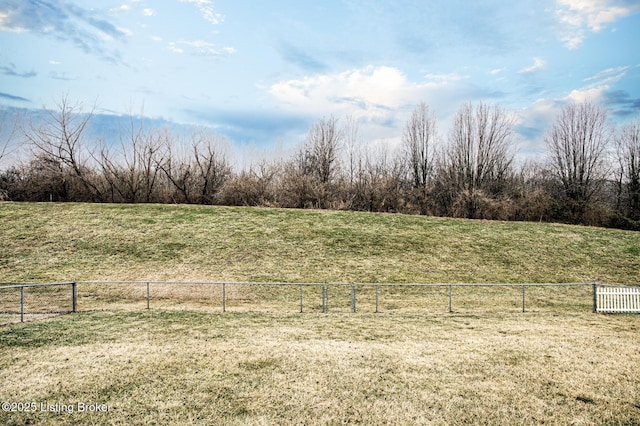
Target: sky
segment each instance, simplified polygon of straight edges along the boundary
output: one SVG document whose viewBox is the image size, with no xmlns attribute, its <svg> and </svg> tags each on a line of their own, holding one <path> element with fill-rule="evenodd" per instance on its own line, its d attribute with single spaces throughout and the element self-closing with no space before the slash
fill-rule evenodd
<svg viewBox="0 0 640 426">
<path fill-rule="evenodd" d="M 533 155 L 543 152 L 543 138 L 560 108 L 568 102 L 588 99 L 606 106 L 615 125 L 640 118 L 640 0 L 324 0 L 264 0 L 0 0 L 0 106 L 33 109 L 55 106 L 64 95 L 97 114 L 139 114 L 176 123 L 206 126 L 227 137 L 239 150 L 269 152 L 302 142 L 311 125 L 324 117 L 357 119 L 362 143 L 398 145 L 407 119 L 418 103 L 425 102 L 437 119 L 441 139 L 446 140 L 453 117 L 463 102 L 498 104 L 513 114 L 519 151 Z"/>
</svg>

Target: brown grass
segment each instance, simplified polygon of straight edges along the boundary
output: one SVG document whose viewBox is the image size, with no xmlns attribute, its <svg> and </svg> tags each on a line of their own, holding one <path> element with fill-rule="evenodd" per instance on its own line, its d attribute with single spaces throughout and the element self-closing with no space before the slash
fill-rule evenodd
<svg viewBox="0 0 640 426">
<path fill-rule="evenodd" d="M 0 342 L 5 349 L 0 356 L 0 371 L 5 379 L 0 387 L 2 400 L 73 404 L 96 401 L 111 406 L 107 414 L 0 413 L 2 424 L 150 424 L 349 424 L 637 424 L 640 416 L 640 354 L 637 343 L 640 321 L 639 316 L 608 316 L 585 313 L 565 314 L 355 314 L 218 314 L 175 311 L 119 312 L 86 313 L 0 329 Z"/>
</svg>

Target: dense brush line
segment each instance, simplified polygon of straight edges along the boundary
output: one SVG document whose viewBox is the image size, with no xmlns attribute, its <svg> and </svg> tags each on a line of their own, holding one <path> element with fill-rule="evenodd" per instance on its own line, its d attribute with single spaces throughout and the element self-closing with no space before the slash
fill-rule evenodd
<svg viewBox="0 0 640 426">
<path fill-rule="evenodd" d="M 357 122 L 347 118 L 341 126 L 337 118 L 322 119 L 312 126 L 305 141 L 291 158 L 277 161 L 265 161 L 246 170 L 234 171 L 226 154 L 224 138 L 206 130 L 195 131 L 188 141 L 166 129 L 145 130 L 140 122 L 131 117 L 130 126 L 119 135 L 119 143 L 107 145 L 86 140 L 85 129 L 93 114 L 84 114 L 64 97 L 56 110 L 49 111 L 45 124 L 22 126 L 19 130 L 31 148 L 28 160 L 0 172 L 0 199 L 15 201 L 60 201 L 126 203 L 175 203 L 334 209 L 418 214 L 485 219 L 528 221 L 556 221 L 640 230 L 640 120 L 626 126 L 616 134 L 608 123 L 605 110 L 589 102 L 568 105 L 562 110 L 546 137 L 547 159 L 541 163 L 525 162 L 516 166 L 513 149 L 513 115 L 498 106 L 463 104 L 456 115 L 453 128 L 445 142 L 439 138 L 435 116 L 424 102 L 417 106 L 403 129 L 402 148 L 394 153 L 368 147 L 359 139 Z"/>
</svg>

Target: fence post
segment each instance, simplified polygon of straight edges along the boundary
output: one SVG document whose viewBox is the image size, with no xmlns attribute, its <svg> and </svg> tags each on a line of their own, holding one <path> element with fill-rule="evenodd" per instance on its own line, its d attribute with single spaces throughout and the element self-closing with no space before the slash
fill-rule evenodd
<svg viewBox="0 0 640 426">
<path fill-rule="evenodd" d="M 222 307 L 223 313 L 226 312 L 226 285 L 224 282 L 222 285 Z"/>
<path fill-rule="evenodd" d="M 303 287 L 301 283 L 300 286 L 300 313 L 303 313 Z"/>
<path fill-rule="evenodd" d="M 378 313 L 379 311 L 378 306 L 379 308 L 378 300 L 379 286 L 376 285 L 375 293 L 376 303 L 375 313 Z"/>
<path fill-rule="evenodd" d="M 77 284 L 75 280 L 72 283 L 72 312 L 75 313 L 76 313 L 77 309 Z"/>
<path fill-rule="evenodd" d="M 592 284 L 593 294 L 593 312 L 596 313 L 597 311 L 597 280 L 594 280 Z"/>
<path fill-rule="evenodd" d="M 325 304 L 325 313 L 328 313 L 329 308 L 328 303 L 328 298 L 329 286 L 325 284 L 324 288 Z"/>
<path fill-rule="evenodd" d="M 20 314 L 21 322 L 24 322 L 24 288 L 22 285 L 20 288 Z"/>
<path fill-rule="evenodd" d="M 449 313 L 452 313 L 452 285 L 449 285 Z"/>
<path fill-rule="evenodd" d="M 150 308 L 150 284 L 148 281 L 146 284 L 146 294 L 147 310 L 151 309 Z"/>
<path fill-rule="evenodd" d="M 526 287 L 523 283 L 522 288 L 522 312 L 525 313 L 525 289 Z"/>
</svg>

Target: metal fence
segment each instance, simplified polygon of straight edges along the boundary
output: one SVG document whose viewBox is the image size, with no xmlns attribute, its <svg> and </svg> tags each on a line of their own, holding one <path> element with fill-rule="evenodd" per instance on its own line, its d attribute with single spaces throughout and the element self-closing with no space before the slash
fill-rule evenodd
<svg viewBox="0 0 640 426">
<path fill-rule="evenodd" d="M 38 318 L 44 316 L 76 312 L 77 308 L 77 283 L 72 281 L 67 282 L 43 283 L 22 283 L 18 284 L 12 283 L 4 284 L 0 284 L 0 317 L 6 317 L 11 318 L 19 315 L 20 321 L 24 322 L 26 317 Z"/>
<path fill-rule="evenodd" d="M 18 314 L 21 321 L 39 316 L 80 311 L 130 309 L 203 309 L 216 312 L 352 312 L 451 312 L 517 312 L 553 310 L 586 311 L 598 312 L 602 302 L 602 289 L 610 287 L 599 283 L 531 283 L 524 284 L 502 283 L 450 283 L 434 284 L 350 283 L 234 282 L 86 281 L 54 283 L 37 283 L 0 285 L 0 317 L 15 321 Z"/>
</svg>

